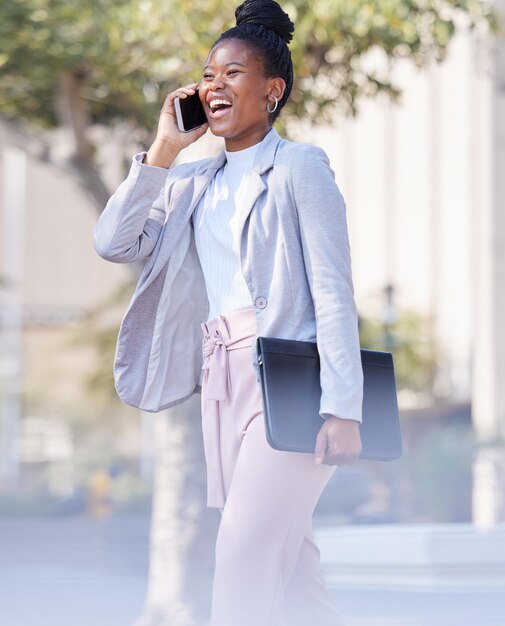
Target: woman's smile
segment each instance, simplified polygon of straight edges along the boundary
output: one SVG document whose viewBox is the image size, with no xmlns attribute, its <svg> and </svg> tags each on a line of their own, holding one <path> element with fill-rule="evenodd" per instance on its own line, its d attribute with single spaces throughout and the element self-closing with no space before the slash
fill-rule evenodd
<svg viewBox="0 0 505 626">
<path fill-rule="evenodd" d="M 233 104 L 229 98 L 215 97 L 211 94 L 208 98 L 208 107 L 207 114 L 210 119 L 219 119 L 226 115 L 226 114 L 232 110 Z"/>
</svg>

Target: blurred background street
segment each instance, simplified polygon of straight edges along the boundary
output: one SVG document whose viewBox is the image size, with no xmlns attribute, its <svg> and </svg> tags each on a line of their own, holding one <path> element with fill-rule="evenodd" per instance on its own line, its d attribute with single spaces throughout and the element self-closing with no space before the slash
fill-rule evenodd
<svg viewBox="0 0 505 626">
<path fill-rule="evenodd" d="M 105 520 L 76 519 L 68 520 L 36 520 L 18 519 L 0 522 L 0 623 L 4 626 L 123 626 L 133 622 L 142 611 L 147 585 L 149 517 L 118 517 Z M 464 582 L 458 586 L 430 585 L 422 587 L 402 584 L 373 585 L 357 581 L 352 585 L 332 585 L 331 590 L 349 626 L 505 626 L 505 595 L 503 587 L 474 588 Z"/>
</svg>

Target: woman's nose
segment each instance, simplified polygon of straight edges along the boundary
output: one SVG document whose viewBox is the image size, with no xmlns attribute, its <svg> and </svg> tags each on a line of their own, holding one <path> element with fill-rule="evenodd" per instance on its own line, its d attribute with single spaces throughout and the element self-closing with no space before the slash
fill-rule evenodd
<svg viewBox="0 0 505 626">
<path fill-rule="evenodd" d="M 224 86 L 224 80 L 222 76 L 215 76 L 212 80 L 209 85 L 209 89 L 212 91 L 216 91 L 223 88 Z"/>
</svg>

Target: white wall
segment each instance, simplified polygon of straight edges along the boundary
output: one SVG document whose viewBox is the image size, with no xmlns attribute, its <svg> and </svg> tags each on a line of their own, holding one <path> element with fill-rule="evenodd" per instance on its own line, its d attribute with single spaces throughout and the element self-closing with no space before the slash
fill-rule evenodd
<svg viewBox="0 0 505 626">
<path fill-rule="evenodd" d="M 60 168 L 28 155 L 27 166 L 25 231 L 24 240 L 25 251 L 24 260 L 23 301 L 26 311 L 30 313 L 43 312 L 56 314 L 66 311 L 70 314 L 89 311 L 130 278 L 127 267 L 102 261 L 95 252 L 93 246 L 93 227 L 99 215 L 85 191 L 69 176 L 63 174 Z M 4 124 L 0 124 L 0 142 L 2 146 L 16 145 L 26 148 L 23 144 L 23 137 Z M 2 197 L 0 193 L 0 229 L 3 229 Z M 0 190 L 3 185 L 3 168 L 0 168 Z M 0 150 L 0 162 L 4 156 Z"/>
</svg>

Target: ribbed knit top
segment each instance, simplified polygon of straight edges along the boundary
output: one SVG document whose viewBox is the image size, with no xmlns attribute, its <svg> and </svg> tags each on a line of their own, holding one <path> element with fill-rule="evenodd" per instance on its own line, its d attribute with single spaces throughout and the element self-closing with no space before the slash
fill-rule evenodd
<svg viewBox="0 0 505 626">
<path fill-rule="evenodd" d="M 226 160 L 224 165 L 215 175 L 198 204 L 193 213 L 193 222 L 196 246 L 203 272 L 210 306 L 208 319 L 240 309 L 254 306 L 241 269 L 240 256 L 240 245 L 238 229 L 240 215 L 246 195 L 253 163 L 261 142 L 250 147 L 242 150 L 230 152 L 225 150 Z"/>
</svg>

